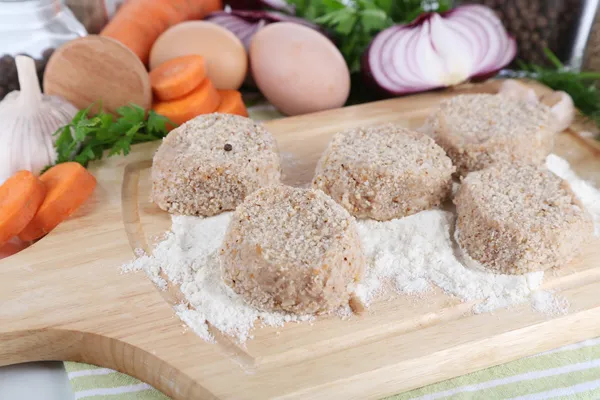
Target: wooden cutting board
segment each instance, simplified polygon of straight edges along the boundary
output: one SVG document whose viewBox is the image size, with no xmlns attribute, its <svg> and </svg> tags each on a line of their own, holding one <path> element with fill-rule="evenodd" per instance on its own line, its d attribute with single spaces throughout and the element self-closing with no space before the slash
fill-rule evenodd
<svg viewBox="0 0 600 400">
<path fill-rule="evenodd" d="M 142 273 L 120 274 L 120 266 L 133 258 L 133 248 L 149 248 L 154 236 L 170 229 L 170 217 L 149 202 L 151 158 L 158 143 L 139 145 L 128 157 L 112 158 L 90 167 L 100 183 L 92 199 L 71 219 L 31 247 L 0 262 L 0 365 L 40 360 L 73 360 L 116 369 L 149 383 L 175 399 L 375 399 L 600 335 L 600 240 L 593 242 L 576 261 L 550 274 L 545 287 L 559 290 L 571 303 L 571 313 L 552 319 L 532 311 L 528 305 L 475 316 L 468 313 L 473 303 L 464 303 L 438 292 L 421 301 L 403 296 L 374 304 L 365 315 L 344 321 L 336 317 L 324 317 L 313 323 L 290 324 L 282 328 L 257 328 L 253 339 L 243 347 L 217 333 L 217 344 L 207 344 L 184 326 L 171 309 L 180 295 L 174 290 L 160 292 Z M 432 107 L 456 91 L 431 93 L 268 122 L 267 127 L 275 134 L 284 157 L 286 182 L 296 184 L 310 181 L 317 159 L 333 133 L 348 127 L 394 121 L 412 128 L 419 126 Z M 600 186 L 600 148 L 572 133 L 562 133 L 554 151 L 569 160 L 578 172 Z M 493 83 L 459 90 L 494 91 Z"/>
</svg>

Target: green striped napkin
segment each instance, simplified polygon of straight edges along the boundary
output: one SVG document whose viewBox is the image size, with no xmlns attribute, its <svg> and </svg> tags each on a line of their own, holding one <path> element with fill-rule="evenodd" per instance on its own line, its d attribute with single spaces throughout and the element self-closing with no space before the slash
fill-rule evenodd
<svg viewBox="0 0 600 400">
<path fill-rule="evenodd" d="M 491 400 L 518 399 L 529 400 L 562 399 L 600 399 L 600 338 L 590 340 L 480 371 L 386 398 L 390 400 L 479 399 Z M 150 386 L 126 375 L 107 369 L 84 364 L 66 362 L 65 366 L 77 400 L 161 400 L 169 398 Z"/>
<path fill-rule="evenodd" d="M 483 399 L 488 400 L 521 399 L 525 400 L 560 399 L 600 399 L 600 338 L 586 341 L 495 367 L 486 369 L 463 376 L 390 397 L 385 400 L 398 400 L 419 399 L 423 400 L 446 399 Z M 96 367 L 91 365 L 66 362 L 65 366 L 77 400 L 163 400 L 169 398 L 150 386 L 136 379 L 109 369 Z M 250 118 L 261 121 L 283 117 L 271 105 L 257 105 L 249 108 Z"/>
</svg>

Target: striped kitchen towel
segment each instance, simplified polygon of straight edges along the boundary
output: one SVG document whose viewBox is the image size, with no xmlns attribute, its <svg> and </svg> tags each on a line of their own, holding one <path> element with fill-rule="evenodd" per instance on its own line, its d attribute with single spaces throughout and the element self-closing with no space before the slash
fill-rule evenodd
<svg viewBox="0 0 600 400">
<path fill-rule="evenodd" d="M 65 362 L 65 367 L 75 395 L 76 400 L 82 399 L 105 400 L 169 400 L 169 398 L 149 385 L 129 376 L 110 369 L 97 367 L 92 365 L 69 362 Z"/>
<path fill-rule="evenodd" d="M 458 400 L 475 399 L 494 400 L 517 399 L 521 400 L 570 399 L 591 400 L 600 398 L 600 338 L 567 346 L 541 354 L 483 370 L 387 398 L 386 400 L 424 400 L 447 399 Z M 169 398 L 150 386 L 126 375 L 107 369 L 84 364 L 64 363 L 75 394 L 75 399 L 98 400 L 161 400 Z"/>
</svg>

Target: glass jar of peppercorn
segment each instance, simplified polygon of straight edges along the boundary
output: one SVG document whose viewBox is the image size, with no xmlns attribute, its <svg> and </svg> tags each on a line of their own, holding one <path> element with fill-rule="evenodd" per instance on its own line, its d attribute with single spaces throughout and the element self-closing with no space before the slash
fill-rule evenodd
<svg viewBox="0 0 600 400">
<path fill-rule="evenodd" d="M 495 10 L 508 32 L 516 38 L 518 46 L 517 60 L 540 65 L 548 65 L 549 61 L 543 49 L 548 48 L 565 64 L 576 68 L 580 66 L 585 46 L 591 30 L 591 24 L 600 0 L 462 0 L 459 4 L 471 4 L 475 3 L 485 5 Z"/>
</svg>

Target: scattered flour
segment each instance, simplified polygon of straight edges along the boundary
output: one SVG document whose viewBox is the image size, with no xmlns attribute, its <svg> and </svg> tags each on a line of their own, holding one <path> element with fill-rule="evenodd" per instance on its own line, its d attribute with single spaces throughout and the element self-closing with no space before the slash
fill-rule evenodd
<svg viewBox="0 0 600 400">
<path fill-rule="evenodd" d="M 202 218 L 187 216 L 173 216 L 171 233 L 157 245 L 152 256 L 144 255 L 133 262 L 124 266 L 122 270 L 127 271 L 143 269 L 159 287 L 166 288 L 166 282 L 158 275 L 163 271 L 172 283 L 179 285 L 189 305 L 183 304 L 176 306 L 177 315 L 193 329 L 199 336 L 208 341 L 215 340 L 210 333 L 208 323 L 220 331 L 235 338 L 242 343 L 251 338 L 250 333 L 257 320 L 268 326 L 282 326 L 285 322 L 311 320 L 312 316 L 298 316 L 281 313 L 262 312 L 247 305 L 244 300 L 222 282 L 218 253 L 231 217 L 231 213 L 224 213 L 210 218 Z"/>
<path fill-rule="evenodd" d="M 384 282 L 391 281 L 399 293 L 415 294 L 428 290 L 431 284 L 438 286 L 445 292 L 466 301 L 483 300 L 474 307 L 473 312 L 485 312 L 515 304 L 526 302 L 533 291 L 540 287 L 543 277 L 543 272 L 537 272 L 524 275 L 500 275 L 466 267 L 461 261 L 461 254 L 451 237 L 455 218 L 451 212 L 439 210 L 428 210 L 405 218 L 382 222 L 368 220 L 359 222 L 358 227 L 365 254 L 371 264 L 364 282 L 358 285 L 357 294 L 367 305 L 381 292 Z"/>
<path fill-rule="evenodd" d="M 356 294 L 367 306 L 391 284 L 399 294 L 424 295 L 436 285 L 448 294 L 465 301 L 474 301 L 473 312 L 481 313 L 530 301 L 533 309 L 551 316 L 567 313 L 568 305 L 566 299 L 546 291 L 539 290 L 544 276 L 543 271 L 522 275 L 502 275 L 490 273 L 461 251 L 453 238 L 455 217 L 452 212 L 440 210 L 428 210 L 405 218 L 384 222 L 369 220 L 357 222 L 359 233 L 369 265 L 365 279 L 357 286 Z M 271 326 L 282 326 L 285 322 L 312 320 L 311 316 L 297 316 L 281 313 L 261 312 L 249 306 L 222 281 L 218 253 L 232 214 L 225 213 L 207 219 L 185 216 L 173 216 L 171 232 L 157 245 L 152 255 L 137 253 L 138 259 L 121 267 L 124 273 L 143 269 L 158 287 L 165 289 L 168 283 L 160 276 L 161 272 L 173 283 L 179 286 L 188 303 L 175 306 L 176 314 L 195 332 L 206 341 L 215 341 L 210 331 L 211 326 L 243 343 L 249 338 L 256 322 Z M 597 235 L 600 230 L 600 192 L 576 176 L 570 169 L 568 163 L 552 154 L 547 160 L 547 167 L 561 177 L 569 181 L 575 193 L 593 216 Z M 346 319 L 352 313 L 347 306 L 337 311 L 337 315 Z"/>
<path fill-rule="evenodd" d="M 544 290 L 540 290 L 532 293 L 531 300 L 532 308 L 537 311 L 551 317 L 567 314 L 569 307 L 569 303 L 567 299 L 563 297 Z"/>
</svg>

